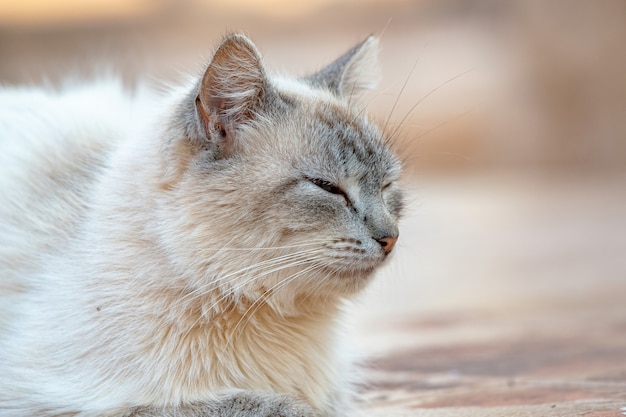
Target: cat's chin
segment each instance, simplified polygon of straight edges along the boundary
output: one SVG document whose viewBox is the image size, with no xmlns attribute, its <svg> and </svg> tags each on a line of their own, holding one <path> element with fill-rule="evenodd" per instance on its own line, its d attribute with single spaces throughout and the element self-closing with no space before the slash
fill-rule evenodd
<svg viewBox="0 0 626 417">
<path fill-rule="evenodd" d="M 363 290 L 373 279 L 380 265 L 373 265 L 360 268 L 353 268 L 329 271 L 327 281 L 331 290 L 346 296 L 355 294 Z"/>
</svg>

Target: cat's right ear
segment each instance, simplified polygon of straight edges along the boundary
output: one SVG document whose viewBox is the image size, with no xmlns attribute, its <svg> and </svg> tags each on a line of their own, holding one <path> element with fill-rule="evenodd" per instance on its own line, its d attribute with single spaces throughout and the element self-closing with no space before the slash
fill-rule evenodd
<svg viewBox="0 0 626 417">
<path fill-rule="evenodd" d="M 200 123 L 205 131 L 207 139 L 212 142 L 222 157 L 227 156 L 233 152 L 236 145 L 234 141 L 238 128 L 252 118 L 262 103 L 267 90 L 267 80 L 260 56 L 255 46 L 247 37 L 237 34 L 226 36 L 217 49 L 203 76 L 195 104 Z"/>
<path fill-rule="evenodd" d="M 355 46 L 330 64 L 317 72 L 305 78 L 310 84 L 316 87 L 326 89 L 338 96 L 343 98 L 347 98 L 358 95 L 363 92 L 375 88 L 380 80 L 380 70 L 378 58 L 379 52 L 379 39 L 373 36 L 371 36 Z"/>
</svg>

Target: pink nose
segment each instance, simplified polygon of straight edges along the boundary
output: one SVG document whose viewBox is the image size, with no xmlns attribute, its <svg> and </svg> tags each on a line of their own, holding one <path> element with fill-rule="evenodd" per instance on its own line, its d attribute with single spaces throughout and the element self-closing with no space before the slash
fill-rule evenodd
<svg viewBox="0 0 626 417">
<path fill-rule="evenodd" d="M 389 254 L 391 252 L 395 245 L 398 239 L 397 235 L 396 237 L 386 237 L 379 239 L 375 239 L 380 245 L 385 253 L 385 254 Z"/>
</svg>

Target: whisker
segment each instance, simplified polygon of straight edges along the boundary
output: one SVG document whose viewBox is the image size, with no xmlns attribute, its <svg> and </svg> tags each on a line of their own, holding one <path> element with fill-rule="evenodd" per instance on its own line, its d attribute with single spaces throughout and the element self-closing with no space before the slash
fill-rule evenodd
<svg viewBox="0 0 626 417">
<path fill-rule="evenodd" d="M 392 118 L 400 99 L 404 93 L 409 81 L 412 77 L 415 70 L 421 59 L 429 43 L 427 39 L 423 44 L 421 54 L 418 55 L 415 61 L 403 83 L 402 87 L 396 96 L 394 102 L 388 115 L 385 121 L 382 131 L 386 133 L 389 122 Z"/>
<path fill-rule="evenodd" d="M 412 77 L 414 71 L 420 61 L 421 56 L 418 56 L 415 61 L 408 74 L 400 90 L 395 99 L 390 111 L 385 121 L 382 131 L 384 132 L 387 130 L 388 124 L 393 115 L 394 112 L 398 104 L 400 99 L 404 92 L 409 81 Z"/>
<path fill-rule="evenodd" d="M 223 247 L 217 250 L 216 251 L 209 259 L 208 261 L 210 261 L 214 259 L 221 253 L 222 249 L 226 247 L 227 246 L 223 246 Z M 189 288 L 190 283 L 188 283 L 183 287 L 183 291 L 191 290 L 192 293 L 194 291 Z M 233 236 L 227 243 L 227 244 L 231 244 L 237 237 L 238 236 Z"/>
<path fill-rule="evenodd" d="M 296 266 L 305 262 L 310 259 L 310 256 L 320 253 L 320 251 L 310 251 L 306 252 L 299 252 L 282 256 L 264 261 L 233 272 L 212 281 L 205 286 L 200 287 L 178 300 L 179 303 L 192 296 L 199 296 L 208 290 L 208 288 L 213 289 L 217 288 L 217 284 L 232 278 L 239 278 L 236 276 L 244 272 L 248 272 L 262 270 L 263 272 L 254 276 L 254 277 L 231 288 L 209 307 L 209 310 L 212 309 L 221 302 L 245 286 L 263 277 L 286 268 Z M 263 271 L 262 268 L 272 268 Z"/>
<path fill-rule="evenodd" d="M 324 279 L 318 279 L 313 281 L 312 286 L 313 287 L 309 288 L 307 294 L 304 296 L 303 301 L 307 300 L 308 299 L 314 294 L 318 294 L 319 292 L 317 291 L 323 284 L 332 274 L 332 272 L 329 272 L 324 275 Z M 339 262 L 333 260 L 332 262 L 328 262 L 324 265 L 323 266 L 327 268 L 332 266 Z"/>
<path fill-rule="evenodd" d="M 391 17 L 389 17 L 379 36 L 381 42 L 388 29 L 391 23 L 393 18 Z"/>
<path fill-rule="evenodd" d="M 233 294 L 238 290 L 267 275 L 271 273 L 280 271 L 280 270 L 289 268 L 294 267 L 308 263 L 314 260 L 298 260 L 300 261 L 292 262 L 288 263 L 275 268 L 269 271 L 265 271 L 264 273 L 257 276 L 248 281 L 242 283 L 235 287 L 231 289 L 226 293 L 222 295 L 210 306 L 209 306 L 207 310 L 212 310 L 220 303 L 229 297 Z M 202 316 L 199 316 L 189 329 L 182 337 L 186 337 L 193 329 L 196 325 L 202 318 Z"/>
<path fill-rule="evenodd" d="M 299 251 L 300 252 L 290 253 L 273 258 L 260 262 L 254 264 L 229 273 L 218 278 L 213 279 L 209 284 L 215 284 L 226 280 L 231 277 L 246 271 L 254 269 L 265 265 L 274 262 L 289 258 L 290 257 L 302 255 L 309 252 Z M 200 290 L 207 287 L 201 287 L 191 291 L 194 292 Z"/>
<path fill-rule="evenodd" d="M 257 251 L 275 250 L 288 249 L 311 246 L 318 245 L 319 243 L 323 243 L 327 241 L 327 239 L 319 239 L 315 241 L 310 241 L 306 243 L 290 245 L 279 246 L 257 247 L 243 247 L 239 248 L 235 247 L 224 247 L 217 249 L 212 249 L 218 251 Z M 212 250 L 211 248 L 207 250 Z"/>
<path fill-rule="evenodd" d="M 318 250 L 314 251 L 302 251 L 291 253 L 268 259 L 252 265 L 245 267 L 233 272 L 229 273 L 214 280 L 211 282 L 217 283 L 225 280 L 231 277 L 239 274 L 243 272 L 254 270 L 260 267 L 269 266 L 277 262 L 285 260 L 289 260 L 295 258 L 305 255 L 311 255 L 316 254 L 320 251 Z"/>
<path fill-rule="evenodd" d="M 419 134 L 411 137 L 411 141 L 404 148 L 402 159 L 404 164 L 407 165 L 412 161 L 425 157 L 425 155 L 414 155 L 413 148 L 418 145 L 418 140 L 423 137 L 459 119 L 472 112 L 474 109 L 469 109 L 446 120 L 430 128 L 425 130 Z M 433 154 L 438 155 L 447 155 L 459 157 L 465 160 L 473 162 L 473 159 L 467 155 L 451 152 L 438 151 Z M 409 158 L 408 155 L 412 155 Z"/>
<path fill-rule="evenodd" d="M 278 283 L 271 288 L 265 291 L 263 295 L 254 302 L 256 303 L 262 300 L 266 294 L 279 290 L 297 278 L 307 273 L 312 272 L 316 270 L 321 270 L 328 267 L 340 262 L 338 260 L 334 260 L 330 262 L 320 263 L 314 264 L 307 268 L 294 274 Z M 308 294 L 305 295 L 304 300 L 308 298 L 313 294 L 317 292 L 316 290 L 322 286 L 324 280 L 314 280 L 306 285 L 315 285 L 313 291 L 308 291 Z M 260 307 L 260 306 L 253 311 L 248 320 L 249 321 L 251 317 Z M 330 273 L 325 274 L 325 278 L 329 277 L 332 274 Z M 244 315 L 251 309 L 249 308 Z"/>
<path fill-rule="evenodd" d="M 267 300 L 266 296 L 273 292 L 278 291 L 286 286 L 291 282 L 301 276 L 317 268 L 321 268 L 323 266 L 319 264 L 314 264 L 300 271 L 277 283 L 267 290 L 253 302 L 247 310 L 243 314 L 232 330 L 222 350 L 222 353 L 229 346 L 239 327 L 243 323 L 245 318 L 245 323 L 240 329 L 243 330 L 251 320 L 253 315 L 263 306 L 263 301 Z"/>
<path fill-rule="evenodd" d="M 437 91 L 445 86 L 450 83 L 461 77 L 466 75 L 475 69 L 470 69 L 450 78 L 427 92 L 422 98 L 415 103 L 403 117 L 398 124 L 398 127 L 390 134 L 390 139 L 393 140 L 401 127 L 414 110 L 429 97 Z"/>
<path fill-rule="evenodd" d="M 234 327 L 222 350 L 223 352 L 229 344 L 235 334 L 237 329 L 242 322 L 246 317 L 246 316 L 254 307 L 254 311 L 250 314 L 250 318 L 263 305 L 259 302 L 266 299 L 266 295 L 283 287 L 297 277 L 309 271 L 312 267 L 308 267 L 303 270 L 297 273 L 290 276 L 290 277 L 275 284 L 270 288 L 264 291 L 264 293 L 255 300 L 242 315 L 241 317 Z"/>
</svg>

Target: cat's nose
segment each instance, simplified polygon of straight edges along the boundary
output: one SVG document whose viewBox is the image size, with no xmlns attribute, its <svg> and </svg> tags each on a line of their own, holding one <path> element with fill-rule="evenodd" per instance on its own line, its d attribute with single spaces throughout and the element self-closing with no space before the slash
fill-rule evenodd
<svg viewBox="0 0 626 417">
<path fill-rule="evenodd" d="M 393 237 L 375 238 L 375 240 L 379 243 L 385 254 L 389 254 L 392 250 L 396 243 L 398 239 L 398 235 Z"/>
</svg>

